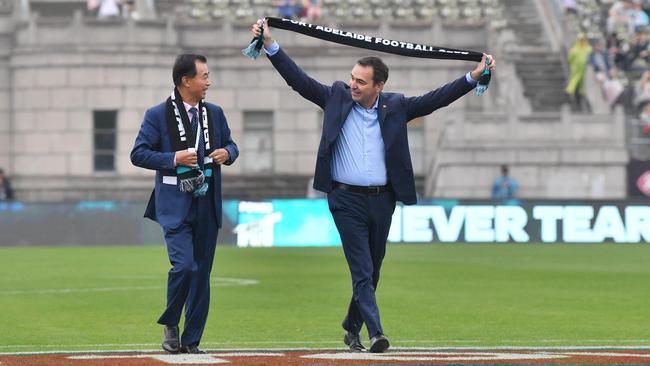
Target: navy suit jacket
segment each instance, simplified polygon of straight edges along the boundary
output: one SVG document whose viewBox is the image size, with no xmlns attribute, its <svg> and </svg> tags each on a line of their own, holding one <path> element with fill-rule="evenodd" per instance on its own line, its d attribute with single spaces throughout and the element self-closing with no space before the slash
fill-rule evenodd
<svg viewBox="0 0 650 366">
<path fill-rule="evenodd" d="M 181 224 L 188 212 L 192 202 L 193 194 L 181 192 L 178 187 L 177 179 L 174 164 L 175 152 L 172 148 L 167 128 L 166 117 L 166 104 L 164 102 L 146 111 L 141 127 L 131 154 L 131 161 L 136 166 L 157 171 L 155 179 L 155 187 L 145 213 L 146 217 L 158 222 L 164 228 L 174 228 Z M 233 140 L 223 110 L 217 105 L 206 103 L 207 110 L 211 115 L 214 140 L 210 144 L 215 148 L 225 148 L 230 154 L 229 160 L 223 164 L 227 165 L 233 164 L 239 153 L 237 146 Z M 221 213 L 222 209 L 221 194 L 221 165 L 214 163 L 213 178 L 210 183 L 213 187 L 213 197 L 215 205 L 216 227 L 221 227 Z"/>
<path fill-rule="evenodd" d="M 406 97 L 402 94 L 380 92 L 378 104 L 378 117 L 385 150 L 385 162 L 389 181 L 396 195 L 397 200 L 407 205 L 416 203 L 416 195 L 413 171 L 408 144 L 406 123 L 413 119 L 430 114 L 437 109 L 448 105 L 473 89 L 474 85 L 469 83 L 464 76 L 426 94 L 416 97 Z M 267 57 L 289 85 L 302 96 L 321 107 L 324 111 L 323 129 L 318 152 L 313 187 L 324 192 L 330 192 L 332 188 L 331 162 L 333 146 L 353 105 L 350 89 L 346 83 L 339 81 L 330 86 L 324 85 L 310 77 L 294 63 L 289 56 L 280 49 L 275 55 Z"/>
</svg>

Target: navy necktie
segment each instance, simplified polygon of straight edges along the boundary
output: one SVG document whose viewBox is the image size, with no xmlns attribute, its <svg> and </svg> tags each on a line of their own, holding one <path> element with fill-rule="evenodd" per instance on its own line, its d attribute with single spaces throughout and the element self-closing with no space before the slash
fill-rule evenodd
<svg viewBox="0 0 650 366">
<path fill-rule="evenodd" d="M 197 162 L 200 168 L 203 169 L 204 164 L 205 144 L 203 135 L 202 130 L 199 134 L 199 137 L 197 149 Z M 195 107 L 191 107 L 189 110 L 192 116 L 191 119 L 191 126 L 192 132 L 195 137 L 197 133 L 197 129 L 199 129 L 198 115 L 198 111 Z"/>
</svg>

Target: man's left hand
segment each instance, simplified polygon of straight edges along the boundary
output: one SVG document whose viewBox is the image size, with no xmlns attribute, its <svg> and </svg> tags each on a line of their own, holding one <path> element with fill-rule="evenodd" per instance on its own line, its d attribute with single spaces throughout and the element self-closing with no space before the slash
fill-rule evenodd
<svg viewBox="0 0 650 366">
<path fill-rule="evenodd" d="M 226 149 L 222 148 L 213 151 L 209 156 L 211 158 L 218 164 L 222 164 L 226 162 L 230 158 L 230 154 L 229 153 Z"/>
<path fill-rule="evenodd" d="M 471 78 L 475 80 L 479 81 L 478 80 L 483 72 L 486 68 L 486 67 L 492 72 L 494 72 L 496 68 L 496 62 L 492 55 L 485 54 L 484 53 L 481 61 L 477 66 L 471 73 Z M 489 66 L 486 66 L 487 60 L 488 58 L 491 61 Z"/>
</svg>

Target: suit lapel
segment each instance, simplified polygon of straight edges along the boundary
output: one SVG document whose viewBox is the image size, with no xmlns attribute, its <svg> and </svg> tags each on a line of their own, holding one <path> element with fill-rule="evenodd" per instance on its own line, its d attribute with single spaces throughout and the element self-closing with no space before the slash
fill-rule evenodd
<svg viewBox="0 0 650 366">
<path fill-rule="evenodd" d="M 222 147 L 223 144 L 221 140 L 222 136 L 221 135 L 221 121 L 218 117 L 214 119 L 215 116 L 211 113 L 210 109 L 206 105 L 206 110 L 208 117 L 209 132 L 210 136 L 211 152 L 217 149 Z"/>
<path fill-rule="evenodd" d="M 335 141 L 343 127 L 343 123 L 344 124 L 349 114 L 353 107 L 354 102 L 348 92 L 348 95 L 342 99 L 341 106 L 340 115 L 336 122 L 338 124 L 332 128 L 328 128 L 327 135 L 327 139 L 330 143 Z"/>
<path fill-rule="evenodd" d="M 384 124 L 386 116 L 388 112 L 388 107 L 386 103 L 385 104 L 385 99 L 382 93 L 380 93 L 377 107 L 378 118 L 380 126 L 380 128 L 384 129 Z"/>
<path fill-rule="evenodd" d="M 350 96 L 349 98 L 345 98 L 342 104 L 341 113 L 341 115 L 339 121 L 339 130 L 341 129 L 347 117 L 351 111 L 353 107 L 354 103 Z"/>
<path fill-rule="evenodd" d="M 385 122 L 386 121 L 386 117 L 389 112 L 389 108 L 383 93 L 380 93 L 377 107 L 378 119 L 384 144 L 385 149 L 387 150 L 393 140 L 394 134 L 388 134 L 388 127 Z"/>
</svg>

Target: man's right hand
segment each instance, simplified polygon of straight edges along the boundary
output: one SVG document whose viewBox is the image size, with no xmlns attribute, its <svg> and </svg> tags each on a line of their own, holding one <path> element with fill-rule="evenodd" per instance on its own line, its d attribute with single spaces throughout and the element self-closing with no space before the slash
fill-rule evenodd
<svg viewBox="0 0 650 366">
<path fill-rule="evenodd" d="M 271 36 L 271 34 L 267 24 L 266 20 L 259 19 L 256 23 L 252 25 L 252 32 L 254 37 L 258 37 L 259 36 L 261 31 L 260 27 L 263 27 L 264 35 L 264 47 L 268 49 L 273 43 L 274 41 Z"/>
<path fill-rule="evenodd" d="M 197 166 L 197 156 L 196 152 L 184 151 L 176 151 L 175 156 L 176 166 L 182 166 L 193 167 Z"/>
</svg>

